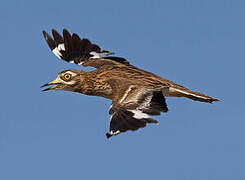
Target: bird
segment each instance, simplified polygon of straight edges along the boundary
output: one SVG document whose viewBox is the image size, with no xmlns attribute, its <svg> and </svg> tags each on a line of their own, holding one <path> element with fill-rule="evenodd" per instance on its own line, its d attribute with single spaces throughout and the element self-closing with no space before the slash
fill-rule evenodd
<svg viewBox="0 0 245 180">
<path fill-rule="evenodd" d="M 43 31 L 44 38 L 52 52 L 60 59 L 70 63 L 74 63 L 78 65 L 94 67 L 96 69 L 88 72 L 81 70 L 69 69 L 58 73 L 56 79 L 48 83 L 44 84 L 41 88 L 48 86 L 51 86 L 41 91 L 58 90 L 75 92 L 91 96 L 99 96 L 111 100 L 112 102 L 109 112 L 110 116 L 110 125 L 109 130 L 106 134 L 107 139 L 111 137 L 130 130 L 133 131 L 143 128 L 149 123 L 158 124 L 159 122 L 151 117 L 168 111 L 166 100 L 166 97 L 184 97 L 196 101 L 211 103 L 219 100 L 217 99 L 191 90 L 152 73 L 138 68 L 134 66 L 127 60 L 125 58 L 114 56 L 114 53 L 107 50 L 102 50 L 98 45 L 91 43 L 89 39 L 83 38 L 81 39 L 76 33 L 70 34 L 68 30 L 63 29 L 63 36 L 54 29 L 52 29 L 53 38 L 45 31 Z"/>
</svg>

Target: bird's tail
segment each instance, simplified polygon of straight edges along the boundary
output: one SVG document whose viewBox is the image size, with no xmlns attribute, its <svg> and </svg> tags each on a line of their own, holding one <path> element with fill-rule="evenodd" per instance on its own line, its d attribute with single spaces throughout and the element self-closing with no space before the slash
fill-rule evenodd
<svg viewBox="0 0 245 180">
<path fill-rule="evenodd" d="M 198 93 L 200 92 L 195 92 L 181 86 L 172 86 L 174 87 L 170 87 L 166 90 L 167 89 L 163 90 L 163 94 L 167 95 L 165 96 L 174 97 L 184 97 L 197 101 L 212 103 L 214 101 L 218 101 L 220 100 L 211 97 L 204 94 Z"/>
</svg>

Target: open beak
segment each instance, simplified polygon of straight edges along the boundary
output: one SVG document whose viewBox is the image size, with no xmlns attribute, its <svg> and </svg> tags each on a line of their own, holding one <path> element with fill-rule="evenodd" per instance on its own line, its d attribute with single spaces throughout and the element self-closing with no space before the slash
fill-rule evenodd
<svg viewBox="0 0 245 180">
<path fill-rule="evenodd" d="M 42 88 L 50 85 L 54 85 L 54 86 L 41 90 L 43 91 L 54 90 L 58 87 L 57 86 L 61 84 L 62 83 L 56 80 L 55 80 L 53 81 L 52 81 L 41 86 L 40 88 Z"/>
</svg>

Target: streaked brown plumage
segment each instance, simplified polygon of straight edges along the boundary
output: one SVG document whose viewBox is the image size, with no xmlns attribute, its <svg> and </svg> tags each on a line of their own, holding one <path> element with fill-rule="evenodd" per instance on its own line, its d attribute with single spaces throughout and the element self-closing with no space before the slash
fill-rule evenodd
<svg viewBox="0 0 245 180">
<path fill-rule="evenodd" d="M 100 96 L 112 100 L 112 105 L 109 112 L 111 115 L 110 131 L 106 134 L 108 138 L 112 136 L 128 130 L 136 130 L 142 127 L 145 127 L 147 123 L 158 123 L 149 115 L 160 115 L 161 112 L 167 112 L 168 110 L 167 105 L 165 101 L 165 97 L 185 97 L 193 100 L 211 103 L 218 100 L 209 96 L 196 92 L 192 91 L 168 80 L 162 78 L 152 73 L 140 69 L 133 66 L 124 58 L 110 56 L 108 55 L 114 54 L 108 51 L 101 51 L 100 47 L 92 43 L 86 39 L 80 39 L 78 35 L 74 34 L 70 35 L 68 31 L 64 29 L 63 32 L 63 38 L 57 31 L 52 30 L 54 41 L 44 30 L 43 33 L 45 38 L 50 48 L 57 57 L 71 63 L 81 64 L 86 67 L 87 66 L 95 67 L 97 69 L 88 73 L 81 70 L 67 70 L 60 73 L 54 81 L 44 85 L 55 85 L 44 90 L 60 90 L 71 91 L 93 96 Z"/>
</svg>

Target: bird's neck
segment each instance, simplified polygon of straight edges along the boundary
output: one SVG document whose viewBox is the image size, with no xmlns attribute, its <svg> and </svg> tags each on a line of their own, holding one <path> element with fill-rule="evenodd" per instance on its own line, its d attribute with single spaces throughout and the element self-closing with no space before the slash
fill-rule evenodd
<svg viewBox="0 0 245 180">
<path fill-rule="evenodd" d="M 81 86 L 79 89 L 78 87 L 76 92 L 78 92 L 86 95 L 95 96 L 100 96 L 105 98 L 112 99 L 112 91 L 111 87 L 106 80 L 107 79 L 102 78 L 98 78 L 98 74 L 95 72 L 86 72 L 81 78 Z"/>
</svg>

